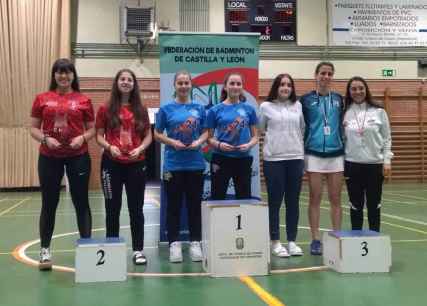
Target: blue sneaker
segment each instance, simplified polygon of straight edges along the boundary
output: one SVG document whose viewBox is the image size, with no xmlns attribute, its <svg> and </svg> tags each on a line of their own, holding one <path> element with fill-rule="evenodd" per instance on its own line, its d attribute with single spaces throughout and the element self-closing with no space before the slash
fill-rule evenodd
<svg viewBox="0 0 427 306">
<path fill-rule="evenodd" d="M 313 240 L 311 243 L 310 247 L 310 251 L 311 255 L 322 255 L 322 244 L 320 240 Z"/>
</svg>

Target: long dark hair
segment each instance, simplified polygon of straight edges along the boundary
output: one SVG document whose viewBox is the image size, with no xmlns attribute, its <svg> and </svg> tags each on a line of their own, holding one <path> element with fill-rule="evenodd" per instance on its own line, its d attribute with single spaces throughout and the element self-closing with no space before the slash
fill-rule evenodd
<svg viewBox="0 0 427 306">
<path fill-rule="evenodd" d="M 58 86 L 58 85 L 55 79 L 55 73 L 58 72 L 62 73 L 63 72 L 67 73 L 71 72 L 74 74 L 74 78 L 71 84 L 71 88 L 75 91 L 80 92 L 80 89 L 78 76 L 74 65 L 69 59 L 65 58 L 60 58 L 55 61 L 52 67 L 51 72 L 51 78 L 49 88 L 50 91 L 56 90 Z"/>
<path fill-rule="evenodd" d="M 348 82 L 346 87 L 345 102 L 345 110 L 348 110 L 350 106 L 354 102 L 351 96 L 350 90 L 351 84 L 354 81 L 359 81 L 363 84 L 365 88 L 366 96 L 365 100 L 368 105 L 373 107 L 382 108 L 384 108 L 379 103 L 373 100 L 370 90 L 366 81 L 362 77 L 358 76 L 353 76 Z"/>
<path fill-rule="evenodd" d="M 282 79 L 286 77 L 290 80 L 291 86 L 291 90 L 292 90 L 289 97 L 289 100 L 294 103 L 295 102 L 297 98 L 296 97 L 294 81 L 292 77 L 288 74 L 287 73 L 283 73 L 276 76 L 273 82 L 268 95 L 267 100 L 268 101 L 272 102 L 277 99 L 278 95 L 278 89 L 280 86 Z"/>
<path fill-rule="evenodd" d="M 223 83 L 223 87 L 221 93 L 220 100 L 221 102 L 227 99 L 228 95 L 227 91 L 225 89 L 227 83 L 230 77 L 236 75 L 241 77 L 242 83 L 244 82 L 244 78 L 243 77 L 240 73 L 236 72 L 232 72 L 228 74 L 227 74 L 225 78 Z M 240 94 L 239 97 L 239 101 L 242 102 L 246 101 L 246 97 L 242 94 Z"/>
<path fill-rule="evenodd" d="M 135 123 L 136 127 L 136 131 L 143 135 L 149 124 L 147 116 L 143 116 L 148 112 L 142 102 L 139 86 L 134 72 L 129 69 L 122 69 L 118 71 L 114 79 L 112 86 L 110 98 L 108 104 L 108 111 L 107 111 L 109 120 L 108 125 L 112 130 L 120 126 L 120 120 L 119 116 L 121 104 L 121 93 L 118 87 L 118 81 L 122 73 L 126 72 L 130 74 L 134 82 L 134 87 L 130 93 L 129 98 L 130 109 L 134 116 Z"/>
</svg>

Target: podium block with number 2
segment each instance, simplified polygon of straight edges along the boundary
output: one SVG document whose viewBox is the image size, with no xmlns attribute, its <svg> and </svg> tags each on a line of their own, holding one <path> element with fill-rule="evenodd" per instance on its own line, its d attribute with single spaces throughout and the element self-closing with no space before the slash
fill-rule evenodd
<svg viewBox="0 0 427 306">
<path fill-rule="evenodd" d="M 391 246 L 390 237 L 380 233 L 366 230 L 367 231 L 335 231 L 324 233 L 323 238 L 323 258 L 324 264 L 339 272 L 346 273 L 379 272 L 389 272 L 391 264 Z"/>
<path fill-rule="evenodd" d="M 125 281 L 127 277 L 127 253 L 125 240 L 121 238 L 108 238 L 104 239 L 81 239 L 77 240 L 75 263 L 75 281 L 84 283 L 87 282 Z"/>
<path fill-rule="evenodd" d="M 214 277 L 223 277 L 247 275 L 267 275 L 269 272 L 270 254 L 269 256 L 268 213 L 268 206 L 259 200 L 243 200 L 209 201 L 202 203 L 202 246 L 204 258 L 203 263 L 204 269 Z"/>
</svg>

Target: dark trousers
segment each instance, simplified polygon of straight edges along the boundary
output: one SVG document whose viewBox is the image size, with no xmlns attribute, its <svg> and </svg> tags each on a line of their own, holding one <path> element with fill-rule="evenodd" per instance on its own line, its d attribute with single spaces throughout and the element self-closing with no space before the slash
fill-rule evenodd
<svg viewBox="0 0 427 306">
<path fill-rule="evenodd" d="M 211 196 L 213 200 L 225 200 L 230 179 L 232 179 L 235 191 L 235 195 L 236 199 L 244 199 L 251 198 L 251 182 L 253 157 L 251 156 L 236 158 L 213 153 L 210 166 L 211 178 Z"/>
<path fill-rule="evenodd" d="M 122 196 L 123 186 L 125 186 L 126 192 L 130 223 L 133 251 L 139 251 L 143 250 L 144 242 L 144 217 L 143 210 L 145 186 L 146 182 L 145 169 L 145 165 L 144 161 L 138 161 L 127 164 L 121 163 L 114 161 L 104 154 L 102 158 L 101 167 L 101 181 L 105 200 L 106 220 L 106 237 L 119 237 L 120 221 L 120 213 L 122 205 Z"/>
<path fill-rule="evenodd" d="M 54 229 L 56 212 L 59 201 L 61 182 L 64 175 L 64 167 L 68 179 L 72 202 L 76 211 L 78 228 L 81 238 L 88 238 L 91 236 L 92 220 L 88 197 L 88 187 L 91 168 L 91 162 L 88 153 L 74 157 L 60 158 L 50 157 L 40 154 L 38 162 L 38 171 L 42 195 L 42 202 L 41 213 L 39 223 L 39 228 L 41 240 L 41 247 L 48 248 L 50 245 Z"/>
<path fill-rule="evenodd" d="M 164 173 L 164 184 L 167 200 L 167 227 L 169 244 L 179 240 L 180 221 L 182 204 L 184 199 L 186 204 L 190 238 L 190 241 L 201 241 L 201 204 L 204 181 L 203 170 L 196 170 L 194 171 L 172 171 Z"/>
<path fill-rule="evenodd" d="M 270 236 L 271 240 L 280 240 L 280 230 L 279 226 L 280 222 L 280 209 L 283 199 L 285 200 L 286 214 L 286 225 L 287 241 L 296 241 L 299 217 L 299 199 L 301 187 L 304 165 L 304 160 L 295 160 L 271 161 L 264 161 L 263 164 L 265 178 L 268 196 L 269 214 Z"/>
<path fill-rule="evenodd" d="M 365 202 L 367 207 L 369 228 L 371 230 L 379 232 L 380 230 L 380 213 L 383 179 L 383 164 L 364 164 L 345 161 L 344 174 L 346 182 L 350 204 L 350 211 L 352 227 L 353 230 L 361 230 L 363 226 L 363 209 Z"/>
</svg>

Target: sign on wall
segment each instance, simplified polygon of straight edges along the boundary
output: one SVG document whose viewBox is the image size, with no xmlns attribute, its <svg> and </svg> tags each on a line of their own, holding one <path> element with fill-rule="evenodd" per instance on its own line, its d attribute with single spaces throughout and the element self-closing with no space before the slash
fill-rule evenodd
<svg viewBox="0 0 427 306">
<path fill-rule="evenodd" d="M 226 32 L 251 32 L 260 33 L 260 41 L 273 41 L 296 42 L 296 0 L 225 0 L 225 28 Z"/>
<path fill-rule="evenodd" d="M 344 46 L 387 47 L 404 47 L 427 46 L 427 2 L 423 0 L 401 1 L 403 0 L 331 0 L 330 11 L 331 9 L 331 22 L 330 26 L 331 36 L 331 45 Z"/>
</svg>

